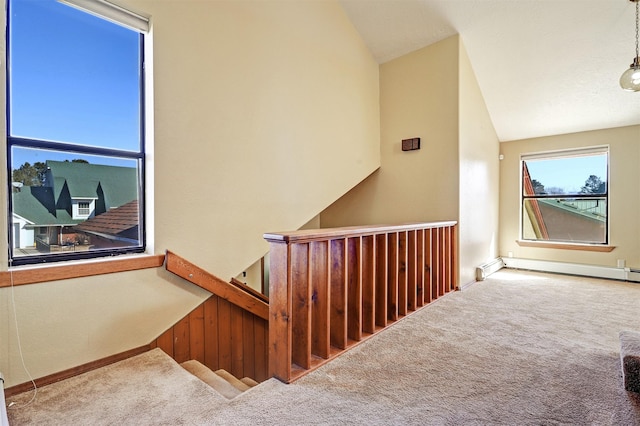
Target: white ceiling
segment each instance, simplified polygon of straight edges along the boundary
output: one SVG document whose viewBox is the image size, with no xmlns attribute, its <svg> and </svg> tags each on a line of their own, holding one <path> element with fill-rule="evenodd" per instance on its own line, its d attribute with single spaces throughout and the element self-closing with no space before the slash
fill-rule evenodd
<svg viewBox="0 0 640 426">
<path fill-rule="evenodd" d="M 458 33 L 466 49 L 500 141 L 510 140 L 640 124 L 640 92 L 625 92 L 619 86 L 619 77 L 629 66 L 635 54 L 635 3 L 629 0 L 341 0 L 342 5 L 377 61 L 383 63 Z"/>
</svg>

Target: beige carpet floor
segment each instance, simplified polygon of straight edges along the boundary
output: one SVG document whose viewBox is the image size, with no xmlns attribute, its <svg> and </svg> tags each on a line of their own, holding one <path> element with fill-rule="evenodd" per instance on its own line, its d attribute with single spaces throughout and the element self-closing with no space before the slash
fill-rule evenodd
<svg viewBox="0 0 640 426">
<path fill-rule="evenodd" d="M 622 330 L 640 330 L 640 284 L 508 270 L 502 270 L 464 291 L 451 294 L 400 322 L 290 386 L 272 379 L 229 401 L 217 395 L 158 350 L 40 389 L 35 402 L 24 408 L 14 408 L 31 397 L 29 393 L 9 399 L 18 403 L 8 411 L 12 425 L 137 425 L 141 424 L 309 425 L 640 425 L 640 395 L 624 391 L 620 366 L 618 333 Z"/>
</svg>

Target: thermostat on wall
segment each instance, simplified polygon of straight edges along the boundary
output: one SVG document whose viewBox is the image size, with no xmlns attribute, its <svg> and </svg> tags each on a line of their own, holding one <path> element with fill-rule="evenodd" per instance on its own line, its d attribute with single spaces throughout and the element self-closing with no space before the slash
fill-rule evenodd
<svg viewBox="0 0 640 426">
<path fill-rule="evenodd" d="M 412 139 L 408 139 L 402 140 L 402 151 L 407 151 L 420 149 L 420 138 L 410 138 Z"/>
</svg>

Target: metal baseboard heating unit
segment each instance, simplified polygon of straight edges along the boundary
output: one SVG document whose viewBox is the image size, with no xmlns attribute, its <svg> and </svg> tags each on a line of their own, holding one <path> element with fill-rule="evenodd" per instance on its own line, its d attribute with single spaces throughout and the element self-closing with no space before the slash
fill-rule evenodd
<svg viewBox="0 0 640 426">
<path fill-rule="evenodd" d="M 497 258 L 481 265 L 476 268 L 476 281 L 483 281 L 487 277 L 505 266 L 504 262 L 501 258 Z"/>
<path fill-rule="evenodd" d="M 631 268 L 627 270 L 627 281 L 636 282 L 640 282 L 640 269 L 635 269 Z"/>
<path fill-rule="evenodd" d="M 504 258 L 505 267 L 509 268 L 545 272 L 602 278 L 625 281 L 640 282 L 640 269 L 633 269 L 622 267 L 610 267 L 604 266 L 557 262 L 517 258 Z"/>
<path fill-rule="evenodd" d="M 3 426 L 9 426 L 8 418 L 6 408 L 5 396 L 4 391 L 4 377 L 0 371 L 0 380 L 2 387 L 2 392 L 0 392 L 0 425 Z"/>
</svg>

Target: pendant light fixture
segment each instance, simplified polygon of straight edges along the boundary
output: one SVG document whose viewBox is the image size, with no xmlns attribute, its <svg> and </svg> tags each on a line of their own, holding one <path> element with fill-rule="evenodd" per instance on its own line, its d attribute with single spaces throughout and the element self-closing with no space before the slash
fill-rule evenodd
<svg viewBox="0 0 640 426">
<path fill-rule="evenodd" d="M 623 73 L 620 79 L 620 85 L 624 90 L 636 92 L 640 90 L 640 65 L 639 42 L 639 16 L 640 0 L 629 0 L 635 3 L 635 56 L 631 65 L 630 68 Z"/>
</svg>

